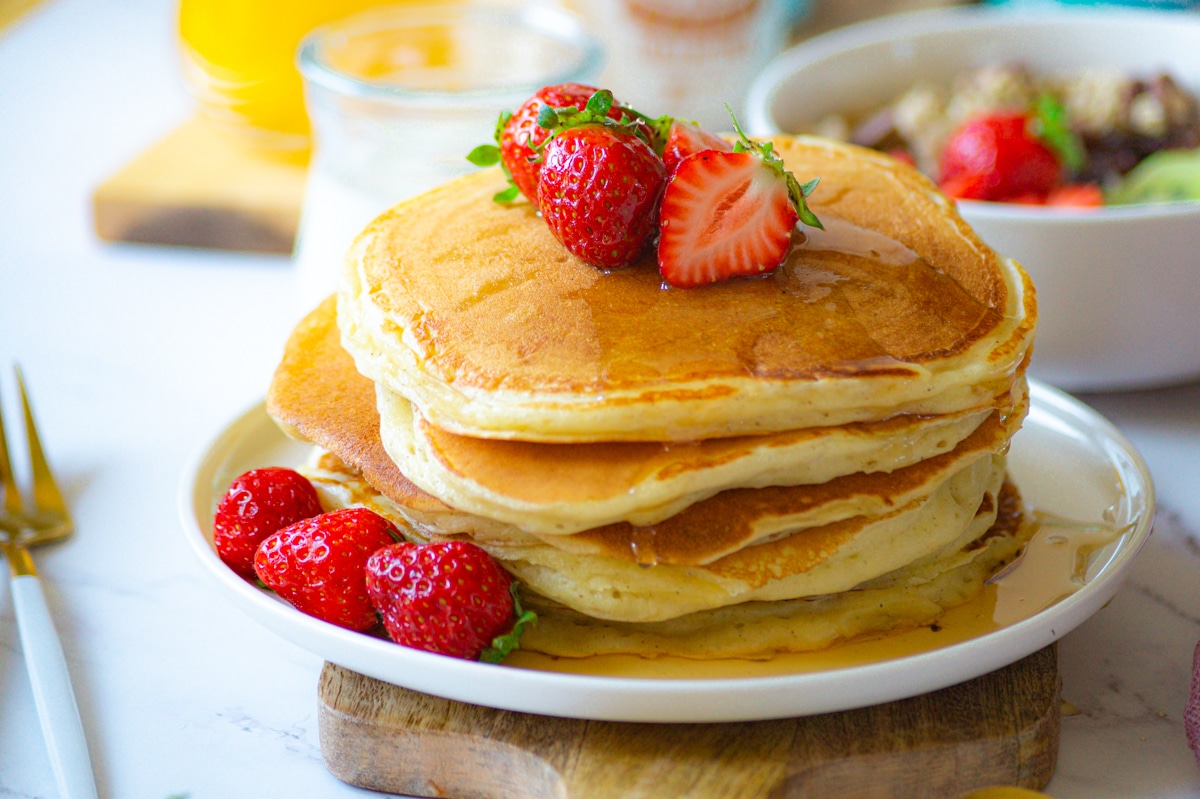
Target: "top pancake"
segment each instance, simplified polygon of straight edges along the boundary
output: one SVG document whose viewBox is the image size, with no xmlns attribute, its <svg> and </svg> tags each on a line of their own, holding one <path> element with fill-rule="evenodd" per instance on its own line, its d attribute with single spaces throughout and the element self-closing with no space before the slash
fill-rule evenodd
<svg viewBox="0 0 1200 799">
<path fill-rule="evenodd" d="M 430 424 L 461 435 L 534 441 L 693 440 L 882 419 L 898 413 L 951 413 L 985 404 L 1010 386 L 1025 358 L 1036 314 L 1032 288 L 1020 267 L 992 252 L 920 173 L 867 150 L 815 139 L 779 138 L 775 147 L 799 178 L 822 177 L 809 202 L 829 230 L 812 232 L 775 274 L 687 290 L 663 288 L 652 253 L 633 266 L 607 273 L 580 262 L 555 240 L 529 203 L 497 204 L 490 199 L 505 183 L 498 169 L 473 174 L 394 207 L 370 224 L 348 252 L 338 298 L 343 344 L 363 374 L 413 402 Z"/>
</svg>

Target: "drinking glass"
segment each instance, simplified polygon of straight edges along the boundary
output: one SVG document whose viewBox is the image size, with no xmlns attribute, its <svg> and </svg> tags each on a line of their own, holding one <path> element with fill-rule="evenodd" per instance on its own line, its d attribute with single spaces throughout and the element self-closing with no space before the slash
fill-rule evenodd
<svg viewBox="0 0 1200 799">
<path fill-rule="evenodd" d="M 477 168 L 465 158 L 476 145 L 491 141 L 501 110 L 514 110 L 544 84 L 594 81 L 602 66 L 603 48 L 574 15 L 549 5 L 504 6 L 468 4 L 419 7 L 401 6 L 365 12 L 319 28 L 304 39 L 297 55 L 315 140 L 295 253 L 301 302 L 308 308 L 333 290 L 342 257 L 357 233 L 375 216 L 397 202 Z"/>
<path fill-rule="evenodd" d="M 204 113 L 246 145 L 263 152 L 305 157 L 309 144 L 309 125 L 304 106 L 301 79 L 295 65 L 295 51 L 302 37 L 317 26 L 380 4 L 381 0 L 180 0 L 178 8 L 178 39 L 186 78 Z"/>
</svg>

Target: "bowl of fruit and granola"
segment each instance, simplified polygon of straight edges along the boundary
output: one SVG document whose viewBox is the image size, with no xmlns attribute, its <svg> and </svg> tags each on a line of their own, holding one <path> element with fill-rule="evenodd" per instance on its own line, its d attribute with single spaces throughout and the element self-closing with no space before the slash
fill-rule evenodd
<svg viewBox="0 0 1200 799">
<path fill-rule="evenodd" d="M 747 98 L 746 125 L 752 136 L 791 131 L 838 138 L 890 153 L 925 173 L 992 247 L 1024 264 L 1035 281 L 1042 313 L 1031 373 L 1063 388 L 1081 391 L 1144 388 L 1200 377 L 1200 288 L 1195 265 L 1200 233 L 1200 17 L 1168 12 L 1109 10 L 1020 12 L 974 7 L 900 15 L 851 26 L 808 41 L 779 56 L 757 79 Z"/>
</svg>

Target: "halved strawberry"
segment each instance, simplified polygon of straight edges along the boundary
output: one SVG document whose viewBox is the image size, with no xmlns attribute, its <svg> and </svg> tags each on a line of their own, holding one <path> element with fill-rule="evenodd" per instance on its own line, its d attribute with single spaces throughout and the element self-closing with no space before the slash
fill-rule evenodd
<svg viewBox="0 0 1200 799">
<path fill-rule="evenodd" d="M 671 121 L 662 156 L 668 173 L 673 173 L 679 164 L 688 156 L 707 150 L 729 152 L 734 149 L 733 143 L 715 134 L 705 130 L 695 123 L 684 120 L 675 119 Z"/>
<path fill-rule="evenodd" d="M 816 227 L 823 227 L 804 201 L 816 186 L 816 179 L 801 186 L 774 152 L 770 143 L 751 142 L 741 132 L 733 152 L 703 151 L 687 157 L 677 167 L 664 192 L 660 210 L 658 260 L 661 275 L 672 286 L 688 288 L 737 277 L 774 271 L 786 258 L 797 219 Z"/>
</svg>

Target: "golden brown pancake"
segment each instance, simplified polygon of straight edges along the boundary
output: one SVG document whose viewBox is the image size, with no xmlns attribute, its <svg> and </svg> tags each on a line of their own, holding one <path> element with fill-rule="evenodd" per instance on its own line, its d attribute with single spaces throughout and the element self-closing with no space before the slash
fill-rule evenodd
<svg viewBox="0 0 1200 799">
<path fill-rule="evenodd" d="M 513 524 L 525 531 L 542 534 L 569 534 L 622 521 L 642 527 L 662 522 L 693 503 L 732 487 L 823 483 L 848 473 L 892 471 L 950 451 L 994 412 L 1007 414 L 1011 422 L 1015 403 L 1023 403 L 1023 395 L 1008 394 L 982 409 L 948 417 L 895 417 L 886 421 L 681 444 L 650 442 L 613 442 L 567 445 L 470 438 L 445 432 L 419 419 L 402 426 L 400 432 L 411 431 L 443 468 L 423 477 L 413 471 L 422 465 L 423 458 L 403 458 L 410 446 L 390 444 L 386 404 L 411 406 L 397 395 L 380 398 L 382 437 L 389 455 L 411 481 L 460 510 Z M 335 353 L 327 370 L 353 368 L 341 354 L 332 305 L 326 302 L 305 321 L 302 331 L 289 342 L 286 360 L 316 371 L 313 352 Z M 330 381 L 326 370 L 313 378 L 325 384 Z"/>
<path fill-rule="evenodd" d="M 453 509 L 412 486 L 383 454 L 370 401 L 374 387 L 359 374 L 320 321 L 328 305 L 310 315 L 294 332 L 268 394 L 268 411 L 287 429 L 327 449 L 354 468 L 391 502 L 389 516 L 400 515 L 425 535 L 469 534 L 533 589 L 592 615 L 629 620 L 664 619 L 701 609 L 755 599 L 784 598 L 842 590 L 895 569 L 957 540 L 973 519 L 985 493 L 997 490 L 1003 471 L 1002 451 L 1022 414 L 994 415 L 954 450 L 891 473 L 853 474 L 821 485 L 728 490 L 697 503 L 650 529 L 622 523 L 566 536 L 531 537 L 510 526 Z"/>
<path fill-rule="evenodd" d="M 412 404 L 399 395 L 376 386 L 383 444 L 392 458 L 411 481 L 459 509 L 510 523 L 535 534 L 565 535 L 621 521 L 640 526 L 654 525 L 719 492 L 732 489 L 825 483 L 847 474 L 893 472 L 952 450 L 993 414 L 1010 414 L 1023 399 L 1025 381 L 1019 380 L 1012 391 L 983 408 L 944 416 L 898 417 L 881 421 L 694 442 L 605 442 L 581 444 L 556 444 L 473 438 L 442 431 L 417 415 Z"/>
<path fill-rule="evenodd" d="M 344 462 L 353 466 L 376 488 L 397 502 L 419 511 L 436 512 L 451 510 L 445 504 L 416 487 L 404 477 L 384 449 L 378 435 L 379 417 L 375 405 L 373 384 L 359 374 L 336 338 L 329 336 L 325 320 L 335 307 L 332 296 L 299 323 L 290 336 L 280 363 L 269 386 L 266 401 L 267 412 L 288 435 L 337 453 Z"/>
<path fill-rule="evenodd" d="M 800 175 L 822 177 L 810 203 L 829 229 L 797 247 L 776 274 L 687 290 L 664 288 L 650 253 L 638 264 L 608 273 L 592 268 L 565 252 L 527 202 L 504 206 L 489 200 L 505 180 L 498 170 L 478 172 L 395 207 L 367 226 L 347 255 L 338 305 L 344 344 L 364 374 L 411 401 L 432 425 L 462 435 L 535 441 L 678 441 L 744 435 L 884 419 L 900 413 L 952 413 L 985 404 L 1011 386 L 1029 347 L 1036 313 L 1031 285 L 1021 268 L 991 251 L 924 177 L 891 159 L 859 148 L 802 138 L 780 138 L 774 143 L 788 165 Z"/>
<path fill-rule="evenodd" d="M 727 557 L 725 568 L 733 569 L 739 550 L 764 538 L 855 517 L 878 517 L 928 497 L 935 489 L 977 461 L 1003 451 L 1026 413 L 1024 399 L 1018 407 L 994 411 L 969 435 L 950 450 L 891 472 L 851 473 L 820 484 L 723 490 L 649 527 L 622 522 L 594 527 L 567 535 L 534 535 L 564 551 L 633 561 L 688 566 L 710 564 Z M 315 443 L 362 473 L 368 482 L 402 508 L 412 512 L 429 528 L 519 539 L 520 524 L 515 531 L 444 503 L 411 483 L 388 456 L 380 442 L 378 414 L 372 404 L 373 386 L 355 370 L 329 323 L 330 299 L 302 321 L 289 339 L 267 395 L 268 413 L 294 436 Z M 553 469 L 563 448 L 599 445 L 526 445 L 537 449 L 512 464 L 512 469 L 541 468 L 536 455 L 545 451 Z M 484 442 L 506 449 L 509 442 Z M 458 517 L 453 525 L 443 522 L 446 516 Z M 845 526 L 836 535 L 852 535 Z"/>
<path fill-rule="evenodd" d="M 525 648 L 571 657 L 610 652 L 683 655 L 690 657 L 756 657 L 772 651 L 800 651 L 824 646 L 839 638 L 930 622 L 948 608 L 976 595 L 984 582 L 1015 556 L 1032 529 L 1002 515 L 1020 512 L 1011 487 L 1003 488 L 1002 468 L 956 539 L 871 580 L 819 595 L 729 597 L 726 589 L 739 583 L 713 573 L 666 566 L 642 567 L 603 557 L 577 557 L 540 543 L 508 544 L 491 539 L 475 540 L 521 580 L 527 605 L 537 609 L 542 621 Z M 324 454 L 317 469 L 305 468 L 328 508 L 363 505 L 397 521 L 416 542 L 428 540 L 419 530 L 403 527 L 407 517 L 400 509 L 352 474 L 332 456 Z M 892 537 L 920 539 L 923 526 L 919 510 L 905 509 Z M 800 553 L 811 547 L 807 531 L 785 539 L 785 552 Z M 835 538 L 862 524 L 858 519 L 834 531 Z"/>
</svg>

